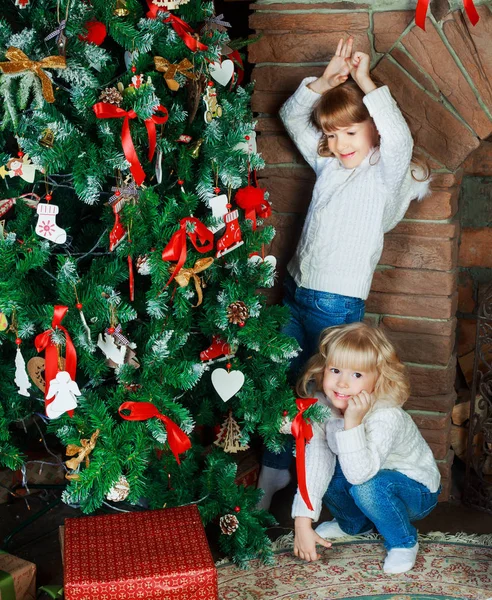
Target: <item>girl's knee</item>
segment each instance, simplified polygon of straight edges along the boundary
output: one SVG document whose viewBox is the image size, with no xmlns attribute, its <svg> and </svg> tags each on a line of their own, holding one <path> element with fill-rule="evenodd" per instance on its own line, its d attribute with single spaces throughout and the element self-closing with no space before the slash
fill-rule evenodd
<svg viewBox="0 0 492 600">
<path fill-rule="evenodd" d="M 371 479 L 361 484 L 353 485 L 350 489 L 350 493 L 358 506 L 362 509 L 366 508 L 371 509 L 377 508 L 379 501 L 382 496 L 387 496 L 391 494 L 391 483 L 387 481 L 378 473 Z"/>
</svg>

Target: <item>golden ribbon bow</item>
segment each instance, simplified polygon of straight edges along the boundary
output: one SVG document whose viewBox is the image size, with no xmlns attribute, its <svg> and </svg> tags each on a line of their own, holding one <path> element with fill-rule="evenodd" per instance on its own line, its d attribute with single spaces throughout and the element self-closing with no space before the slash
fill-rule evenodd
<svg viewBox="0 0 492 600">
<path fill-rule="evenodd" d="M 95 447 L 100 431 L 98 428 L 92 435 L 90 439 L 81 439 L 81 446 L 77 446 L 76 444 L 70 444 L 67 446 L 66 455 L 76 457 L 64 462 L 68 468 L 73 470 L 77 468 L 81 462 L 85 460 L 85 466 L 88 467 L 90 462 L 89 459 L 89 455 Z M 65 477 L 70 480 L 75 479 L 79 479 L 79 474 L 67 474 Z"/>
<path fill-rule="evenodd" d="M 182 287 L 186 287 L 193 277 L 198 298 L 198 301 L 195 307 L 199 306 L 202 302 L 203 298 L 202 288 L 201 287 L 202 283 L 201 279 L 197 274 L 205 270 L 211 266 L 214 261 L 214 259 L 210 257 L 197 260 L 193 268 L 182 268 L 175 277 L 176 282 Z"/>
<path fill-rule="evenodd" d="M 23 51 L 15 47 L 9 47 L 5 54 L 6 58 L 11 62 L 4 62 L 0 63 L 0 71 L 6 74 L 10 74 L 19 73 L 23 71 L 31 71 L 35 73 L 41 81 L 43 96 L 48 103 L 53 103 L 55 99 L 54 96 L 52 83 L 50 79 L 43 69 L 50 68 L 55 68 L 62 69 L 66 68 L 66 61 L 65 57 L 59 56 L 49 56 L 39 61 L 31 61 Z"/>
<path fill-rule="evenodd" d="M 187 72 L 194 66 L 187 58 L 185 58 L 175 65 L 166 59 L 159 56 L 155 56 L 154 59 L 156 70 L 164 73 L 164 78 L 169 88 L 173 91 L 177 91 L 179 88 L 179 83 L 174 78 L 177 72 L 191 79 L 197 79 L 197 74 Z"/>
</svg>

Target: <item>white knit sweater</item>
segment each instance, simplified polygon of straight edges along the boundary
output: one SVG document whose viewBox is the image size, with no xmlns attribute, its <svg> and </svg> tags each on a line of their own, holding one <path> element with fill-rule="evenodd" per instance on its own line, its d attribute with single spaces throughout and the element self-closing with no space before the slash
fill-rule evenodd
<svg viewBox="0 0 492 600">
<path fill-rule="evenodd" d="M 413 142 L 409 129 L 387 86 L 376 89 L 365 96 L 363 100 L 378 129 L 381 139 L 380 148 L 369 154 L 356 169 L 345 169 L 336 158 L 319 157 L 317 151 L 320 134 L 310 123 L 312 109 L 321 96 L 306 86 L 316 78 L 305 78 L 299 88 L 280 110 L 280 116 L 288 132 L 305 159 L 316 173 L 316 182 L 299 244 L 287 268 L 297 285 L 310 289 L 366 299 L 369 293 L 373 274 L 383 249 L 383 234 L 395 227 L 403 217 L 411 200 L 424 197 L 428 191 L 428 182 L 417 182 L 412 176 L 410 170 Z"/>
<path fill-rule="evenodd" d="M 382 469 L 395 470 L 424 485 L 432 492 L 437 492 L 440 482 L 440 474 L 431 451 L 411 417 L 400 407 L 386 407 L 372 410 L 365 416 L 361 425 L 345 432 L 343 418 L 335 407 L 331 407 L 332 417 L 324 423 L 313 424 L 313 437 L 306 447 L 306 482 L 309 495 L 314 511 L 308 509 L 298 490 L 292 508 L 292 517 L 311 517 L 314 521 L 318 521 L 322 506 L 322 498 L 327 490 L 333 474 L 337 456 L 344 474 L 348 481 L 354 485 L 362 484 L 370 479 Z M 318 393 L 314 395 L 323 404 L 330 406 L 328 399 L 324 394 Z"/>
</svg>

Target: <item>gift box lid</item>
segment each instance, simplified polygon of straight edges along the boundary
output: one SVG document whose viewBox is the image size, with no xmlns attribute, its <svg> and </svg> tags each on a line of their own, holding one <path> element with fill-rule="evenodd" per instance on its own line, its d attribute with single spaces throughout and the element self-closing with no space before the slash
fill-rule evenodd
<svg viewBox="0 0 492 600">
<path fill-rule="evenodd" d="M 147 580 L 149 584 L 165 577 L 168 583 L 174 581 L 177 585 L 186 587 L 183 581 L 184 574 L 194 574 L 196 581 L 210 581 L 210 574 L 214 574 L 211 582 L 216 582 L 216 570 L 199 513 L 196 504 L 180 507 L 140 512 L 134 512 L 66 519 L 64 538 L 64 565 L 65 591 L 90 587 L 96 584 L 114 584 L 119 587 L 122 582 Z"/>
</svg>

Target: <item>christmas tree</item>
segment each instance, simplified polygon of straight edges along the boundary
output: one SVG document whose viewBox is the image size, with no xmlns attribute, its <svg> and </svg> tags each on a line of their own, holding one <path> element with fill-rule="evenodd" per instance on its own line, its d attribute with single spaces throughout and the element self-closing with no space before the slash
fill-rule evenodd
<svg viewBox="0 0 492 600">
<path fill-rule="evenodd" d="M 0 262 L 0 353 L 4 375 L 0 382 L 0 464 L 15 469 L 23 462 L 23 423 L 28 425 L 33 414 L 42 415 L 48 433 L 56 436 L 67 453 L 67 485 L 62 499 L 89 514 L 110 500 L 155 508 L 197 502 L 205 523 L 216 524 L 223 550 L 241 564 L 253 556 L 272 557 L 265 531 L 272 517 L 255 509 L 260 492 L 235 484 L 236 466 L 225 444 L 213 444 L 204 433 L 228 420 L 234 424 L 234 447 L 246 448 L 254 436 L 261 436 L 269 448 L 280 450 L 285 438 L 278 432 L 284 411 L 296 416 L 294 397 L 286 381 L 289 359 L 297 352 L 297 343 L 279 331 L 288 318 L 285 307 L 269 306 L 260 290 L 273 286 L 276 266 L 262 258 L 275 233 L 267 220 L 271 212 L 266 193 L 256 183 L 255 172 L 264 165 L 254 146 L 254 124 L 250 107 L 251 84 L 242 86 L 242 59 L 224 16 L 215 14 L 213 2 L 175 0 L 17 0 L 4 9 L 0 24 L 0 93 L 2 98 L 0 142 Z"/>
</svg>

